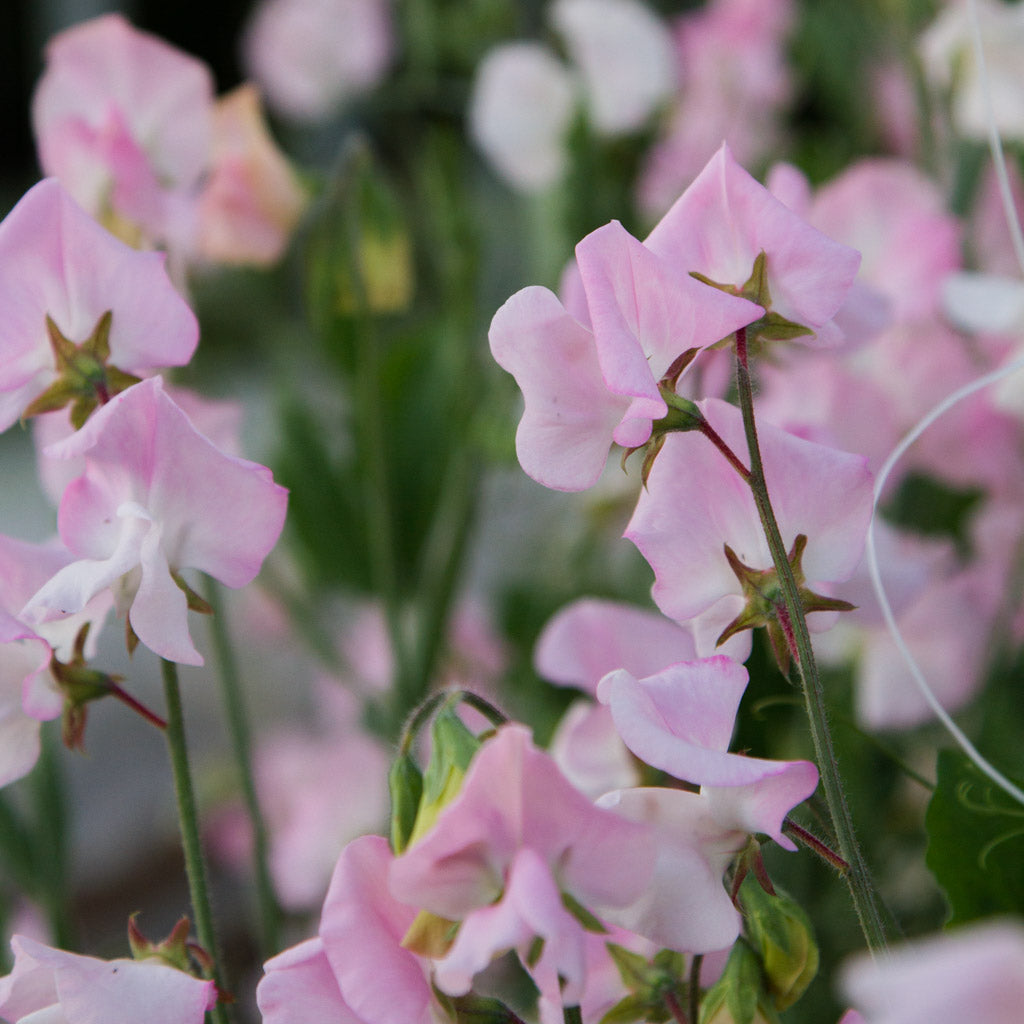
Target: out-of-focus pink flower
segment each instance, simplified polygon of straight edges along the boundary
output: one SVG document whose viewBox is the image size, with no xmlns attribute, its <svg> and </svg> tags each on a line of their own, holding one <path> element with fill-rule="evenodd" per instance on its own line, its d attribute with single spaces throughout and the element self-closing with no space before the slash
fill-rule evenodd
<svg viewBox="0 0 1024 1024">
<path fill-rule="evenodd" d="M 690 186 L 668 211 L 645 241 L 645 246 L 681 274 L 699 273 L 718 284 L 740 287 L 749 279 L 759 253 L 766 253 L 766 275 L 772 310 L 788 320 L 811 329 L 811 340 L 827 346 L 837 344 L 843 337 L 832 319 L 844 302 L 858 270 L 860 256 L 854 249 L 828 238 L 780 202 L 738 164 L 724 143 Z"/>
<path fill-rule="evenodd" d="M 654 600 L 666 615 L 681 622 L 693 620 L 698 654 L 712 654 L 719 634 L 743 608 L 742 588 L 722 549 L 728 543 L 743 564 L 756 569 L 771 569 L 772 560 L 748 485 L 704 437 L 689 433 L 668 436 L 654 464 L 625 535 L 635 543 L 655 570 Z M 815 592 L 851 576 L 861 557 L 872 507 L 872 485 L 865 458 L 803 440 L 765 423 L 759 430 L 765 476 L 784 544 L 790 549 L 799 533 L 809 538 L 802 563 L 808 586 Z M 715 398 L 698 403 L 709 423 L 736 453 L 746 453 L 740 410 Z M 832 613 L 812 613 L 808 619 L 812 629 L 835 621 Z"/>
<path fill-rule="evenodd" d="M 269 265 L 280 258 L 305 207 L 307 198 L 291 166 L 271 139 L 264 121 L 257 91 L 253 85 L 243 85 L 218 100 L 213 112 L 213 143 L 210 169 L 199 200 L 197 249 L 200 257 L 215 263 Z"/>
<path fill-rule="evenodd" d="M 675 24 L 679 88 L 664 131 L 648 153 L 638 187 L 638 202 L 652 217 L 662 215 L 691 182 L 725 139 L 741 164 L 754 167 L 773 151 L 781 136 L 780 113 L 792 94 L 791 74 L 783 45 L 794 19 L 793 0 L 714 0 L 677 18 Z"/>
<path fill-rule="evenodd" d="M 79 560 L 59 571 L 31 600 L 26 609 L 39 622 L 80 611 L 94 595 L 109 587 L 139 639 L 162 657 L 193 665 L 203 663 L 188 634 L 186 595 L 171 575 L 189 567 L 203 570 L 231 587 L 241 587 L 253 579 L 283 527 L 287 496 L 265 467 L 223 454 L 201 435 L 163 390 L 160 377 L 144 380 L 115 397 L 91 417 L 83 428 L 48 452 L 58 457 L 86 456 L 86 472 L 69 486 L 60 505 L 59 526 L 62 538 Z"/>
<path fill-rule="evenodd" d="M 292 910 L 306 910 L 321 906 L 340 850 L 350 839 L 384 827 L 388 809 L 387 773 L 390 758 L 387 749 L 363 730 L 359 721 L 360 702 L 335 680 L 318 679 L 316 731 L 289 727 L 269 732 L 254 751 L 254 770 L 270 840 L 269 865 L 281 905 Z M 212 839 L 226 860 L 248 867 L 251 842 L 246 820 L 227 809 L 213 816 Z M 360 785 L 339 799 L 336 782 L 345 778 L 360 778 Z"/>
<path fill-rule="evenodd" d="M 960 0 L 950 0 L 919 40 L 920 58 L 929 83 L 943 99 L 951 90 L 951 114 L 954 127 L 967 138 L 986 140 L 990 128 L 989 96 L 995 128 L 1004 139 L 1024 140 L 1024 123 L 1019 98 L 1024 79 L 1020 56 L 1024 43 L 1024 8 L 996 0 L 978 0 L 973 4 Z M 984 77 L 976 56 L 972 24 L 972 9 L 976 11 L 987 71 Z"/>
<path fill-rule="evenodd" d="M 847 962 L 840 984 L 846 997 L 862 1013 L 865 1024 L 933 1024 L 939 1020 L 984 1022 L 988 1024 L 1019 1024 L 1024 997 L 1024 928 L 1018 920 L 1011 919 L 974 924 L 890 949 L 885 957 L 862 956 Z"/>
<path fill-rule="evenodd" d="M 86 214 L 55 179 L 47 179 L 31 188 L 0 225 L 0 257 L 4 268 L 0 278 L 0 311 L 5 325 L 0 346 L 0 429 L 7 429 L 58 376 L 57 360 L 48 334 L 47 317 L 68 341 L 80 345 L 93 335 L 102 316 L 110 311 L 109 364 L 135 375 L 160 368 L 187 364 L 199 340 L 196 317 L 168 279 L 163 255 L 138 252 L 111 235 Z"/>
<path fill-rule="evenodd" d="M 166 249 L 176 282 L 181 280 L 188 264 L 203 258 L 236 263 L 268 263 L 279 255 L 301 207 L 301 193 L 281 154 L 274 147 L 258 115 L 255 93 L 245 89 L 215 107 L 213 77 L 206 65 L 157 38 L 134 28 L 121 15 L 109 14 L 78 24 L 55 37 L 47 47 L 47 63 L 33 100 L 33 123 L 43 171 L 58 177 L 87 212 L 135 247 Z"/>
<path fill-rule="evenodd" d="M 214 983 L 196 978 L 160 962 L 121 959 L 105 961 L 50 948 L 25 937 L 16 935 L 12 940 L 15 962 L 12 973 L 0 979 L 0 1017 L 15 1024 L 47 1020 L 62 1024 L 130 1024 L 146 1021 L 150 1024 L 202 1024 L 205 1012 L 213 1006 L 217 999 Z"/>
<path fill-rule="evenodd" d="M 569 55 L 582 77 L 587 109 L 592 126 L 598 133 L 613 136 L 638 130 L 671 94 L 676 83 L 676 74 L 672 39 L 667 27 L 649 7 L 637 0 L 556 0 L 549 11 L 552 23 L 565 42 Z"/>
<path fill-rule="evenodd" d="M 541 191 L 559 180 L 567 165 L 566 139 L 577 101 L 576 86 L 568 69 L 543 44 L 525 41 L 505 44 L 491 50 L 478 65 L 469 106 L 468 119 L 470 136 L 496 170 L 512 187 L 527 192 Z"/>
<path fill-rule="evenodd" d="M 32 106 L 32 117 L 43 170 L 58 177 L 89 213 L 114 224 L 128 220 L 150 240 L 176 250 L 192 234 L 191 195 L 207 168 L 212 137 L 213 77 L 205 64 L 151 35 L 134 29 L 121 15 L 110 14 L 74 26 L 50 40 L 46 52 L 46 70 L 38 84 Z"/>
<path fill-rule="evenodd" d="M 243 39 L 243 56 L 248 69 L 275 111 L 299 121 L 318 121 L 331 115 L 348 100 L 373 88 L 384 77 L 395 49 L 388 0 L 264 0 L 255 9 Z"/>
</svg>

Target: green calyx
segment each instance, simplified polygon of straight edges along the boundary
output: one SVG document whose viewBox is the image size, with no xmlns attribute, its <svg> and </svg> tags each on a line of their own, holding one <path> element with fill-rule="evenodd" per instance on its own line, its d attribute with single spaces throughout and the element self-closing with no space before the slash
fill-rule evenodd
<svg viewBox="0 0 1024 1024">
<path fill-rule="evenodd" d="M 786 674 L 788 670 L 791 646 L 788 635 L 789 620 L 781 585 L 776 569 L 758 570 L 742 562 L 727 543 L 723 548 L 731 569 L 740 582 L 745 603 L 743 611 L 723 630 L 717 641 L 718 647 L 742 630 L 766 627 L 779 668 Z M 802 608 L 805 614 L 820 611 L 852 611 L 855 606 L 848 602 L 815 593 L 805 585 L 805 577 L 802 567 L 802 558 L 807 542 L 807 536 L 799 533 L 786 557 L 797 585 Z"/>
<path fill-rule="evenodd" d="M 138 382 L 138 378 L 109 364 L 110 355 L 109 338 L 112 320 L 111 310 L 101 316 L 89 337 L 78 345 L 65 337 L 54 321 L 47 314 L 46 327 L 55 362 L 56 380 L 29 405 L 23 414 L 22 419 L 71 406 L 71 423 L 77 431 L 96 408 L 121 391 Z"/>
</svg>

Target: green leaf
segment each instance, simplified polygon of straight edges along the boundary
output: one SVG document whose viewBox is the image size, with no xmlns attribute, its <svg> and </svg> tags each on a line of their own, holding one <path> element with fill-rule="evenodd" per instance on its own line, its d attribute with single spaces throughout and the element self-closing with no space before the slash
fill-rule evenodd
<svg viewBox="0 0 1024 1024">
<path fill-rule="evenodd" d="M 946 750 L 939 753 L 937 786 L 928 807 L 925 822 L 929 840 L 925 861 L 949 900 L 952 913 L 950 923 L 959 924 L 999 913 L 1024 913 L 1024 809 L 999 789 L 960 751 Z"/>
</svg>

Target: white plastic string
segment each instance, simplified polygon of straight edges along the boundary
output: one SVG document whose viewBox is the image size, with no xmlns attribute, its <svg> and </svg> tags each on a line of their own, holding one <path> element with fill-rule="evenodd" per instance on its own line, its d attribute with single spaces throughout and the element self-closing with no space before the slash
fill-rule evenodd
<svg viewBox="0 0 1024 1024">
<path fill-rule="evenodd" d="M 930 410 L 901 441 L 886 460 L 876 479 L 874 494 L 874 510 L 867 534 L 866 555 L 871 581 L 888 629 L 918 688 L 935 715 L 973 763 L 1000 788 L 1020 803 L 1024 805 L 1024 791 L 991 765 L 956 724 L 939 702 L 898 628 L 880 576 L 874 537 L 874 525 L 879 498 L 890 473 L 898 461 L 929 426 L 961 401 L 978 391 L 1024 368 L 1024 354 L 1002 367 L 982 376 L 958 389 Z M 987 65 L 982 42 L 976 0 L 969 0 L 970 20 L 979 75 L 987 110 L 989 126 L 989 142 L 1005 213 L 1018 262 L 1024 274 L 1024 235 L 1017 217 L 1001 144 L 996 127 Z"/>
</svg>

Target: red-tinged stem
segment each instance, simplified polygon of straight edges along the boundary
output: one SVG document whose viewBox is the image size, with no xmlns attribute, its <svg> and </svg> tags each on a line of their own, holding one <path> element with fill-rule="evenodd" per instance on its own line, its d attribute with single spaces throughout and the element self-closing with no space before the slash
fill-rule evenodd
<svg viewBox="0 0 1024 1024">
<path fill-rule="evenodd" d="M 826 844 L 800 825 L 787 818 L 783 824 L 783 831 L 816 854 L 839 872 L 845 874 L 849 872 L 851 866 Z"/>
<path fill-rule="evenodd" d="M 146 720 L 161 730 L 166 732 L 167 722 L 136 699 L 116 683 L 110 681 L 109 686 L 110 693 Z"/>
<path fill-rule="evenodd" d="M 730 464 L 737 472 L 743 480 L 749 482 L 751 473 L 729 446 L 705 419 L 699 429 L 719 450 Z"/>
<path fill-rule="evenodd" d="M 811 735 L 824 793 L 841 855 L 850 866 L 849 872 L 845 875 L 860 924 L 869 948 L 875 950 L 886 947 L 885 933 L 872 882 L 857 841 L 851 815 L 845 798 L 840 771 L 828 722 L 824 689 L 818 673 L 805 617 L 796 582 L 772 507 L 764 474 L 754 414 L 753 390 L 748 364 L 746 329 L 736 331 L 737 387 L 750 461 L 750 486 L 778 577 L 793 635 L 798 669 Z"/>
<path fill-rule="evenodd" d="M 679 1001 L 676 995 L 672 990 L 667 990 L 664 995 L 664 1001 L 666 1008 L 669 1012 L 673 1021 L 677 1024 L 690 1024 L 690 1020 Z M 696 1016 L 692 1020 L 696 1022 Z"/>
</svg>

